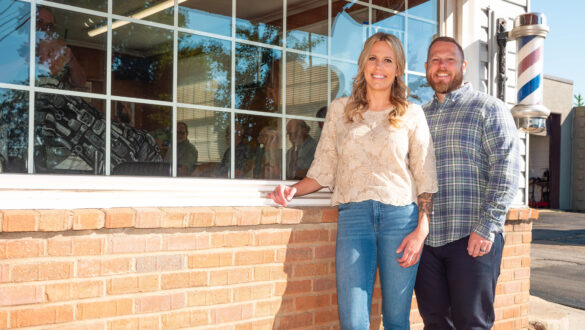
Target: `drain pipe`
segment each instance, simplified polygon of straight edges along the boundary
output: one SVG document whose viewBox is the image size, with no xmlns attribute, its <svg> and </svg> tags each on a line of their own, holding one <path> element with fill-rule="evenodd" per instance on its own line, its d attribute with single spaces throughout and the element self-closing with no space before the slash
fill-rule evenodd
<svg viewBox="0 0 585 330">
<path fill-rule="evenodd" d="M 514 21 L 514 27 L 510 33 L 509 38 L 516 41 L 517 47 L 516 59 L 517 75 L 516 85 L 517 87 L 517 103 L 511 110 L 513 117 L 515 118 L 518 129 L 533 134 L 543 134 L 546 130 L 546 120 L 551 111 L 542 104 L 543 98 L 543 47 L 544 39 L 549 32 L 549 28 L 546 24 L 546 18 L 544 14 L 538 13 L 526 13 L 518 16 Z"/>
</svg>

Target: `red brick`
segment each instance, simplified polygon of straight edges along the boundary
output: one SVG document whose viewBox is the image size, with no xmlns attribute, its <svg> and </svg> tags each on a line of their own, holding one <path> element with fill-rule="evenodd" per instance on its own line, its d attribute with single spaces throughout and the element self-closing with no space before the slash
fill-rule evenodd
<svg viewBox="0 0 585 330">
<path fill-rule="evenodd" d="M 8 282 L 10 279 L 10 266 L 7 264 L 0 264 L 0 283 Z"/>
<path fill-rule="evenodd" d="M 282 288 L 278 288 L 275 291 L 275 295 L 289 295 L 306 294 L 311 292 L 311 280 L 307 279 L 305 280 L 289 280 L 285 282 Z"/>
<path fill-rule="evenodd" d="M 222 304 L 226 304 L 232 302 L 232 290 L 225 288 L 218 289 L 203 289 L 192 291 L 187 292 L 187 302 L 188 306 L 210 306 Z"/>
<path fill-rule="evenodd" d="M 329 231 L 325 229 L 314 229 L 312 230 L 305 230 L 295 231 L 293 234 L 293 243 L 306 243 L 325 242 L 329 242 Z"/>
<path fill-rule="evenodd" d="M 261 210 L 255 207 L 239 207 L 235 208 L 236 214 L 236 222 L 238 226 L 251 226 L 260 224 Z"/>
<path fill-rule="evenodd" d="M 278 224 L 280 221 L 280 217 L 281 213 L 280 209 L 273 207 L 262 207 L 261 210 L 261 215 L 260 224 Z"/>
<path fill-rule="evenodd" d="M 510 209 L 508 212 L 506 219 L 507 220 L 509 220 L 514 221 L 519 219 L 519 213 L 520 213 L 518 209 Z"/>
<path fill-rule="evenodd" d="M 135 210 L 131 208 L 114 208 L 110 209 L 105 209 L 105 228 L 125 228 L 134 227 L 136 218 L 135 214 Z"/>
<path fill-rule="evenodd" d="M 104 296 L 104 286 L 102 281 L 83 281 L 81 282 L 49 284 L 45 286 L 45 295 L 50 303 L 51 302 L 73 300 L 97 297 Z"/>
<path fill-rule="evenodd" d="M 161 275 L 161 288 L 164 290 L 182 288 L 197 287 L 204 286 L 208 285 L 208 273 L 204 271 L 191 271 L 193 272 L 170 273 L 166 273 Z"/>
<path fill-rule="evenodd" d="M 107 293 L 111 295 L 127 293 L 150 292 L 159 290 L 159 282 L 158 275 L 144 275 L 142 276 L 130 276 L 113 278 L 107 280 Z"/>
<path fill-rule="evenodd" d="M 149 272 L 154 272 L 178 270 L 185 269 L 184 265 L 183 256 L 179 255 L 161 255 L 157 256 L 141 257 L 136 258 L 136 272 L 140 273 Z"/>
<path fill-rule="evenodd" d="M 196 254 L 188 256 L 188 268 L 202 268 L 215 267 L 230 266 L 234 264 L 232 260 L 233 256 L 231 252 L 221 252 L 213 253 L 207 252 L 205 253 Z"/>
<path fill-rule="evenodd" d="M 522 243 L 528 244 L 531 243 L 532 239 L 532 234 L 531 232 L 527 232 L 522 234 Z"/>
<path fill-rule="evenodd" d="M 189 227 L 210 227 L 213 225 L 213 221 L 215 213 L 212 209 L 208 208 L 204 208 L 196 208 L 192 211 L 190 211 Z"/>
<path fill-rule="evenodd" d="M 254 250 L 252 251 L 235 251 L 235 265 L 253 265 L 258 264 L 269 263 L 274 262 L 275 258 L 275 250 Z"/>
<path fill-rule="evenodd" d="M 299 247 L 297 248 L 290 248 L 286 249 L 286 262 L 288 262 L 309 261 L 313 259 L 313 253 L 312 248 L 308 247 Z"/>
<path fill-rule="evenodd" d="M 276 324 L 275 329 L 279 330 L 283 329 L 290 329 L 304 327 L 308 327 L 312 326 L 313 320 L 312 313 L 302 313 L 304 314 L 299 314 L 283 316 L 277 316 L 275 323 Z"/>
<path fill-rule="evenodd" d="M 242 287 L 234 287 L 234 301 L 237 302 L 256 300 L 265 299 L 272 296 L 272 290 L 273 284 L 257 284 L 259 285 L 254 285 Z"/>
<path fill-rule="evenodd" d="M 147 317 L 141 316 L 139 317 L 129 318 L 113 320 L 108 322 L 107 328 L 112 330 L 145 329 L 159 329 L 159 317 L 155 316 Z M 103 329 L 104 327 L 100 328 Z"/>
<path fill-rule="evenodd" d="M 211 322 L 214 324 L 218 324 L 239 321 L 251 318 L 253 314 L 253 304 L 246 304 L 244 305 L 237 305 L 225 307 L 218 307 L 211 310 Z"/>
<path fill-rule="evenodd" d="M 70 218 L 68 213 L 64 210 L 38 210 L 39 214 L 39 218 L 38 231 L 61 231 L 70 230 L 72 227 L 72 222 Z"/>
<path fill-rule="evenodd" d="M 321 222 L 326 223 L 330 223 L 337 222 L 338 215 L 338 211 L 337 207 L 331 207 L 329 208 L 324 208 L 322 211 L 322 215 Z"/>
<path fill-rule="evenodd" d="M 333 309 L 329 310 L 315 311 L 315 323 L 317 324 L 324 323 L 335 322 L 340 319 L 339 318 L 338 314 L 337 309 Z"/>
<path fill-rule="evenodd" d="M 514 326 L 514 321 L 512 320 L 505 320 L 507 321 L 496 322 L 494 325 L 493 330 L 511 330 L 515 329 Z"/>
<path fill-rule="evenodd" d="M 77 304 L 77 312 L 76 317 L 78 320 L 82 320 L 118 316 L 127 315 L 132 314 L 132 299 L 115 299 L 117 300 L 100 301 L 96 302 L 80 303 Z"/>
<path fill-rule="evenodd" d="M 7 287 L 0 287 L 0 306 L 11 306 L 40 303 L 43 302 L 43 292 L 41 286 L 23 285 L 12 285 Z"/>
<path fill-rule="evenodd" d="M 189 208 L 161 208 L 162 214 L 161 228 L 183 228 L 188 226 L 190 217 Z"/>
<path fill-rule="evenodd" d="M 303 216 L 303 211 L 299 209 L 286 208 L 282 208 L 281 211 L 281 223 L 284 224 L 297 224 L 301 223 L 301 220 Z"/>
<path fill-rule="evenodd" d="M 77 277 L 90 277 L 107 275 L 124 274 L 129 273 L 132 268 L 131 264 L 132 258 L 97 259 L 86 259 L 77 259 Z"/>
<path fill-rule="evenodd" d="M 502 262 L 503 268 L 508 269 L 516 269 L 521 267 L 521 261 L 522 261 L 521 257 L 506 257 L 508 258 L 503 258 Z"/>
<path fill-rule="evenodd" d="M 104 227 L 105 223 L 105 215 L 103 211 L 96 209 L 78 209 L 74 210 L 69 210 L 73 220 L 73 230 L 83 230 L 100 229 Z"/>
<path fill-rule="evenodd" d="M 7 232 L 35 231 L 37 230 L 40 217 L 39 213 L 37 211 L 29 210 L 5 210 L 3 211 L 2 231 Z"/>
<path fill-rule="evenodd" d="M 108 243 L 109 249 L 109 253 L 115 254 L 132 253 L 151 252 L 156 251 L 160 251 L 161 249 L 162 240 L 160 236 L 156 235 L 145 235 L 133 236 L 125 235 L 121 236 L 115 235 L 117 236 L 111 236 Z"/>
<path fill-rule="evenodd" d="M 279 299 L 274 299 L 276 300 L 261 301 L 257 301 L 255 304 L 255 317 L 261 317 L 272 316 L 277 315 L 281 307 L 281 300 Z"/>
<path fill-rule="evenodd" d="M 293 277 L 297 277 L 316 276 L 326 275 L 328 272 L 328 263 L 306 263 L 304 264 L 294 265 Z"/>
<path fill-rule="evenodd" d="M 214 226 L 232 226 L 236 225 L 236 213 L 234 208 L 230 207 L 216 207 L 212 208 L 215 214 L 215 221 Z"/>
<path fill-rule="evenodd" d="M 189 233 L 185 234 L 169 234 L 163 236 L 163 251 L 173 251 L 190 250 L 205 249 L 209 248 L 210 244 L 210 235 L 207 233 Z"/>
<path fill-rule="evenodd" d="M 536 209 L 531 209 L 530 212 L 529 220 L 532 220 L 533 221 L 538 219 L 539 217 L 539 211 Z"/>
<path fill-rule="evenodd" d="M 211 234 L 211 247 L 217 248 L 218 247 L 239 247 L 248 246 L 252 245 L 253 241 L 253 233 L 248 231 L 243 231 L 239 232 L 219 232 Z"/>
<path fill-rule="evenodd" d="M 315 248 L 315 259 L 333 259 L 335 256 L 335 246 L 331 245 L 327 245 L 329 246 L 319 246 Z"/>
<path fill-rule="evenodd" d="M 52 280 L 72 278 L 73 276 L 73 262 L 52 262 L 50 263 L 26 264 L 19 264 L 14 266 L 11 271 L 11 278 L 13 282 L 20 282 L 44 280 Z"/>
<path fill-rule="evenodd" d="M 0 311 L 0 329 L 7 329 L 8 327 L 8 313 L 5 311 Z"/>
<path fill-rule="evenodd" d="M 136 221 L 135 228 L 161 228 L 162 218 L 163 214 L 161 210 L 157 208 L 136 208 Z"/>
<path fill-rule="evenodd" d="M 530 216 L 530 209 L 528 208 L 523 208 L 519 210 L 519 220 L 528 220 Z"/>
<path fill-rule="evenodd" d="M 322 291 L 324 291 L 335 290 L 336 286 L 336 283 L 335 278 L 326 277 L 328 278 L 314 279 L 313 282 L 313 291 L 317 292 Z"/>
<path fill-rule="evenodd" d="M 44 244 L 43 240 L 33 239 L 18 239 L 14 240 L 8 240 L 4 242 L 4 253 L 0 252 L 0 256 L 10 259 L 13 258 L 27 258 L 38 257 L 44 255 Z"/>
<path fill-rule="evenodd" d="M 285 230 L 257 231 L 255 234 L 255 245 L 259 246 L 278 245 L 285 245 L 289 243 L 292 233 L 290 229 Z"/>
<path fill-rule="evenodd" d="M 176 293 L 172 294 L 135 297 L 135 313 L 148 313 L 166 311 L 176 309 L 180 309 L 185 307 L 185 293 Z"/>
<path fill-rule="evenodd" d="M 510 306 L 514 305 L 514 296 L 513 294 L 509 294 L 507 295 L 496 295 L 494 303 L 494 307 L 496 308 Z"/>
<path fill-rule="evenodd" d="M 61 305 L 59 306 L 55 306 L 35 308 L 31 308 L 16 310 L 10 312 L 11 324 L 12 328 L 21 327 L 68 322 L 73 320 L 73 306 L 69 305 Z"/>
<path fill-rule="evenodd" d="M 521 268 L 523 269 L 518 269 L 514 271 L 514 279 L 518 280 L 522 279 L 526 279 L 530 278 L 530 268 Z"/>
<path fill-rule="evenodd" d="M 103 254 L 104 242 L 104 238 L 89 238 L 65 238 L 47 239 L 47 254 L 51 256 L 74 256 L 95 255 L 99 255 Z"/>
</svg>

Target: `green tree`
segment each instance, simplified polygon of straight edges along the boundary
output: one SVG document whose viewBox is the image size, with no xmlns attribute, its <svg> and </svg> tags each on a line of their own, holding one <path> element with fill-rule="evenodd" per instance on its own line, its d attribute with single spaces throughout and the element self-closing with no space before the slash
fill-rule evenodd
<svg viewBox="0 0 585 330">
<path fill-rule="evenodd" d="M 574 106 L 581 107 L 581 106 L 585 106 L 585 100 L 581 94 L 581 93 L 574 95 L 574 97 L 575 101 Z"/>
</svg>

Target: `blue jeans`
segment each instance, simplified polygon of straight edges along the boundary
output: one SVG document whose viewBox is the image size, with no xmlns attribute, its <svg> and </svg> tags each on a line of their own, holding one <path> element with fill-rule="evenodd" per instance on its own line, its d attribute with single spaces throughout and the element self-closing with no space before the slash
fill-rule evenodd
<svg viewBox="0 0 585 330">
<path fill-rule="evenodd" d="M 416 204 L 405 206 L 394 206 L 371 200 L 348 203 L 339 205 L 338 228 L 336 245 L 336 269 L 338 304 L 341 329 L 369 329 L 371 302 L 377 266 L 379 267 L 382 295 L 382 308 L 384 329 L 410 329 L 409 318 L 413 291 L 418 264 L 407 268 L 401 267 L 396 260 L 402 255 L 395 253 L 404 237 L 413 231 L 418 223 L 418 210 Z"/>
</svg>

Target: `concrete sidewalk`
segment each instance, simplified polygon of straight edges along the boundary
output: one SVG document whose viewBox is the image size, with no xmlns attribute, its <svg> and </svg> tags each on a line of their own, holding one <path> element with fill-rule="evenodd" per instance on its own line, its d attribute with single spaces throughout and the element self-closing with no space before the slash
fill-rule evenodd
<svg viewBox="0 0 585 330">
<path fill-rule="evenodd" d="M 535 296 L 530 296 L 529 307 L 529 321 L 531 325 L 530 329 L 541 330 L 585 330 L 585 310 L 576 309 L 544 300 Z"/>
</svg>

